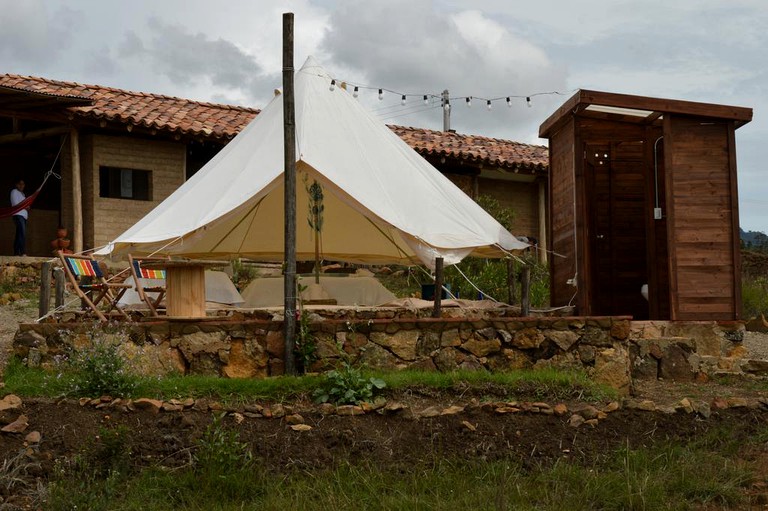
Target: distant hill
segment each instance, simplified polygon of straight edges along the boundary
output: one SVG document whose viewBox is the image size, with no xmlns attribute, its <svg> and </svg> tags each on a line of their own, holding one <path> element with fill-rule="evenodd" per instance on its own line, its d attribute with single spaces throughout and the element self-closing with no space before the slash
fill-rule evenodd
<svg viewBox="0 0 768 511">
<path fill-rule="evenodd" d="M 745 231 L 740 228 L 740 237 L 743 247 L 747 249 L 766 251 L 768 251 L 768 235 L 759 231 Z"/>
</svg>

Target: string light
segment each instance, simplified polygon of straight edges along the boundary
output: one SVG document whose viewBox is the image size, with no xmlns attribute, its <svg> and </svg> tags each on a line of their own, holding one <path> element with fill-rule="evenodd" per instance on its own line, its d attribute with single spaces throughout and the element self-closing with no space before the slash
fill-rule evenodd
<svg viewBox="0 0 768 511">
<path fill-rule="evenodd" d="M 565 95 L 566 93 L 555 91 L 550 92 L 541 92 L 525 95 L 513 95 L 489 98 L 476 96 L 460 96 L 448 98 L 441 95 L 428 93 L 421 95 L 425 106 L 429 107 L 431 98 L 441 99 L 443 109 L 450 112 L 450 99 L 459 100 L 463 99 L 468 108 L 471 108 L 473 99 L 484 101 L 488 110 L 492 110 L 493 103 L 497 101 L 504 101 L 510 109 L 513 107 L 513 100 L 521 99 L 525 100 L 527 108 L 532 108 L 532 99 L 534 96 L 547 95 Z M 381 87 L 373 87 L 360 84 L 354 86 L 353 97 L 358 98 L 360 93 L 360 89 L 378 90 L 378 100 L 383 101 L 385 91 L 401 97 L 401 106 L 406 106 L 408 96 L 417 96 L 420 94 L 405 93 Z M 330 79 L 329 91 L 334 91 L 337 84 L 337 79 Z"/>
</svg>

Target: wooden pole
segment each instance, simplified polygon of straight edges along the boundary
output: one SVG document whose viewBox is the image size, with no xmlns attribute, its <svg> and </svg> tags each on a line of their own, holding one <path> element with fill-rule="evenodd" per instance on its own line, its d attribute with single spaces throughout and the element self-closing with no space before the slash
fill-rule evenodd
<svg viewBox="0 0 768 511">
<path fill-rule="evenodd" d="M 55 307 L 58 309 L 64 305 L 65 279 L 64 269 L 58 267 L 54 270 L 55 292 Z"/>
<path fill-rule="evenodd" d="M 50 308 L 51 282 L 52 262 L 48 261 L 41 264 L 41 281 L 39 299 L 39 312 L 38 317 L 42 317 L 48 314 Z"/>
<path fill-rule="evenodd" d="M 439 318 L 441 315 L 441 302 L 442 298 L 444 274 L 443 269 L 444 259 L 438 256 L 435 260 L 435 281 L 434 304 L 432 315 L 432 317 Z"/>
<path fill-rule="evenodd" d="M 546 264 L 548 260 L 547 253 L 547 247 L 548 243 L 547 236 L 546 200 L 546 181 L 539 181 L 538 208 L 539 238 L 538 243 L 538 252 L 537 256 L 540 263 Z"/>
<path fill-rule="evenodd" d="M 508 297 L 508 304 L 512 305 L 516 303 L 517 296 L 516 289 L 516 263 L 515 259 L 507 259 L 507 275 Z"/>
<path fill-rule="evenodd" d="M 284 202 L 285 212 L 284 241 L 285 245 L 284 296 L 284 351 L 285 373 L 289 375 L 296 375 L 296 368 L 294 354 L 296 326 L 296 190 L 295 118 L 293 53 L 294 49 L 294 13 L 283 13 L 283 77 L 284 157 Z"/>
<path fill-rule="evenodd" d="M 521 315 L 525 317 L 529 316 L 530 310 L 530 279 L 531 269 L 529 265 L 525 265 L 522 269 L 521 276 Z"/>
<path fill-rule="evenodd" d="M 73 234 L 72 232 L 73 250 L 76 254 L 83 252 L 83 211 L 79 144 L 79 136 L 76 128 L 72 128 L 70 132 L 71 150 L 72 184 L 73 212 Z"/>
</svg>

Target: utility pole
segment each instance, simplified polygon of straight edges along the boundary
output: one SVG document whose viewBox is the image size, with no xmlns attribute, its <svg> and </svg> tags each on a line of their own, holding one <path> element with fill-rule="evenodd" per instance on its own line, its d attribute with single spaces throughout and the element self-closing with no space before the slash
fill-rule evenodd
<svg viewBox="0 0 768 511">
<path fill-rule="evenodd" d="M 294 354 L 296 327 L 296 176 L 294 78 L 293 56 L 294 44 L 294 13 L 283 13 L 283 89 L 284 159 L 284 214 L 285 218 L 284 235 L 284 254 L 285 258 L 284 279 L 284 355 L 285 373 L 289 375 L 296 374 Z"/>
<path fill-rule="evenodd" d="M 450 110 L 451 108 L 449 100 L 449 92 L 447 89 L 442 92 L 443 119 L 443 131 L 450 131 Z"/>
</svg>

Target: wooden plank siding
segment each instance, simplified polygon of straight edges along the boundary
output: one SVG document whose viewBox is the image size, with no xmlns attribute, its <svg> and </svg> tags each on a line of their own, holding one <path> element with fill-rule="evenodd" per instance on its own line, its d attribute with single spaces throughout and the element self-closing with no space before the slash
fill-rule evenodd
<svg viewBox="0 0 768 511">
<path fill-rule="evenodd" d="M 561 306 L 568 305 L 576 289 L 567 283 L 576 273 L 575 228 L 575 190 L 574 167 L 575 163 L 574 146 L 574 123 L 572 119 L 564 124 L 557 137 L 551 139 L 549 150 L 550 155 L 549 196 L 552 198 L 549 203 L 549 237 L 554 254 L 550 259 L 550 301 L 552 306 Z"/>
<path fill-rule="evenodd" d="M 685 116 L 668 116 L 665 120 L 667 170 L 666 174 L 667 198 L 670 215 L 668 238 L 670 249 L 670 285 L 673 291 L 671 318 L 679 320 L 702 319 L 702 314 L 713 320 L 727 320 L 738 319 L 740 315 L 739 253 L 734 250 L 734 215 L 738 223 L 737 203 L 735 197 L 735 169 L 733 169 L 731 134 L 733 130 L 732 122 Z"/>
</svg>

